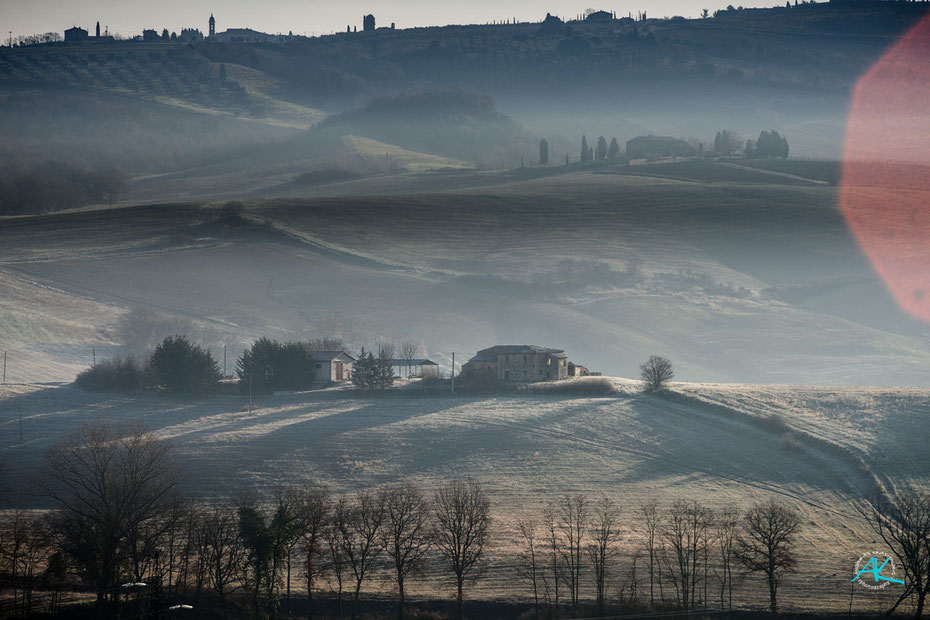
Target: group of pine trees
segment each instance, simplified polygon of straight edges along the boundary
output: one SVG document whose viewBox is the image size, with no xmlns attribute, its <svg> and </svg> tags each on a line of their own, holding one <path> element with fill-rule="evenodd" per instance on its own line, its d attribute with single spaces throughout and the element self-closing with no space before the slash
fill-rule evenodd
<svg viewBox="0 0 930 620">
<path fill-rule="evenodd" d="M 253 343 L 251 347 L 243 353 L 237 364 L 237 374 L 241 385 L 245 389 L 250 389 L 256 392 L 270 392 L 277 389 L 286 390 L 298 390 L 309 389 L 314 378 L 314 367 L 313 352 L 306 342 L 289 342 L 283 343 L 263 337 Z"/>
<path fill-rule="evenodd" d="M 744 154 L 746 158 L 762 158 L 766 159 L 775 158 L 787 159 L 789 154 L 789 147 L 787 139 L 779 135 L 777 131 L 773 130 L 770 132 L 766 131 L 762 131 L 756 141 L 747 140 Z"/>
<path fill-rule="evenodd" d="M 585 134 L 582 138 L 580 156 L 580 162 L 584 164 L 598 162 L 623 162 L 625 158 L 620 148 L 618 140 L 614 136 L 608 146 L 605 136 L 599 137 L 594 147 L 589 146 Z M 539 161 L 540 165 L 549 165 L 549 144 L 546 138 L 540 140 L 539 147 Z M 565 159 L 565 165 L 569 165 L 570 161 L 570 157 L 567 153 Z"/>
<path fill-rule="evenodd" d="M 394 381 L 394 375 L 393 364 L 387 349 L 382 348 L 376 357 L 371 351 L 366 352 L 363 348 L 353 367 L 351 380 L 354 386 L 365 392 L 374 392 L 386 390 L 392 386 Z"/>
<path fill-rule="evenodd" d="M 78 375 L 74 383 L 80 388 L 95 391 L 134 391 L 150 389 L 160 389 L 183 393 L 195 393 L 211 391 L 222 378 L 218 364 L 209 351 L 190 341 L 184 336 L 170 336 L 161 341 L 147 357 L 140 359 L 131 357 L 102 360 Z"/>
<path fill-rule="evenodd" d="M 209 350 L 193 342 L 183 335 L 164 337 L 149 354 L 143 354 L 143 358 L 127 357 L 102 360 L 78 375 L 75 384 L 80 388 L 95 391 L 116 391 L 163 390 L 181 393 L 206 393 L 215 389 L 223 377 L 218 364 Z M 243 352 L 236 365 L 236 373 L 241 389 L 250 393 L 269 393 L 278 390 L 309 390 L 316 379 L 315 351 L 342 349 L 342 341 L 328 339 L 294 342 L 280 342 L 263 336 Z M 395 377 L 390 348 L 382 347 L 377 356 L 363 349 L 351 372 L 351 381 L 360 391 L 373 392 L 385 390 L 392 386 Z"/>
<path fill-rule="evenodd" d="M 777 158 L 787 159 L 789 155 L 789 147 L 787 139 L 774 130 L 770 131 L 762 131 L 756 141 L 750 140 L 743 141 L 736 133 L 730 130 L 723 130 L 716 133 L 714 144 L 714 154 L 729 156 L 743 152 L 744 157 L 764 159 Z"/>
<path fill-rule="evenodd" d="M 585 135 L 582 135 L 580 158 L 581 163 L 586 163 L 610 161 L 617 162 L 622 160 L 622 156 L 617 138 L 613 138 L 608 146 L 605 136 L 600 136 L 597 140 L 595 147 L 589 146 Z"/>
</svg>

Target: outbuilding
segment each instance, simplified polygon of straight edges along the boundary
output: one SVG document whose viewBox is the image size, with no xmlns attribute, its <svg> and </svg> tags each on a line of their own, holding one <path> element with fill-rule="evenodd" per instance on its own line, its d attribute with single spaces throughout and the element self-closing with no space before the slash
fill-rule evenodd
<svg viewBox="0 0 930 620">
<path fill-rule="evenodd" d="M 354 363 L 357 359 L 344 351 L 313 351 L 312 356 L 314 363 L 314 372 L 313 383 L 327 383 L 349 381 L 351 380 Z"/>
</svg>

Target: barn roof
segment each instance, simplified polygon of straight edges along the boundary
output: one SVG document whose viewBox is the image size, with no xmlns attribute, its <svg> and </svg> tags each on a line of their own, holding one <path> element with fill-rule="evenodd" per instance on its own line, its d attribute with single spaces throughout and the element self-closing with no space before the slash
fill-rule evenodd
<svg viewBox="0 0 930 620">
<path fill-rule="evenodd" d="M 534 345 L 497 345 L 479 351 L 468 361 L 496 361 L 498 355 L 519 354 L 532 354 L 543 353 L 552 355 L 556 357 L 567 357 L 562 349 L 547 348 Z"/>
<path fill-rule="evenodd" d="M 344 356 L 348 358 L 352 361 L 356 361 L 356 358 L 344 351 L 312 351 L 312 358 L 317 361 L 331 361 L 340 356 Z"/>
</svg>

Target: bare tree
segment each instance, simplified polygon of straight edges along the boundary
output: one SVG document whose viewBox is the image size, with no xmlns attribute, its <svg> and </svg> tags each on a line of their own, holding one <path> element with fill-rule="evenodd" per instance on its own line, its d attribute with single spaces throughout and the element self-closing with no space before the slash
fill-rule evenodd
<svg viewBox="0 0 930 620">
<path fill-rule="evenodd" d="M 643 518 L 645 540 L 644 544 L 649 560 L 649 584 L 650 606 L 654 606 L 655 602 L 654 589 L 656 581 L 656 572 L 658 556 L 657 542 L 658 538 L 660 522 L 660 517 L 658 509 L 658 504 L 655 500 L 651 500 L 642 506 L 641 510 Z"/>
<path fill-rule="evenodd" d="M 174 336 L 180 336 L 191 337 L 196 330 L 192 322 L 184 318 L 166 316 L 158 313 L 148 307 L 140 307 L 131 310 L 120 317 L 117 326 L 117 336 L 129 354 L 147 354 L 166 338 Z"/>
<path fill-rule="evenodd" d="M 484 554 L 484 548 L 488 541 L 491 520 L 489 499 L 478 482 L 455 480 L 439 488 L 436 493 L 435 500 L 436 524 L 434 534 L 435 543 L 444 562 L 455 577 L 459 617 L 464 619 L 464 582 L 470 578 L 477 578 Z"/>
<path fill-rule="evenodd" d="M 381 341 L 378 346 L 378 356 L 383 357 L 387 359 L 394 359 L 395 351 L 395 346 L 392 342 L 388 341 Z"/>
<path fill-rule="evenodd" d="M 380 554 L 382 548 L 380 544 L 381 529 L 385 518 L 384 497 L 378 494 L 365 491 L 359 493 L 355 501 L 351 503 L 341 497 L 334 507 L 334 521 L 338 535 L 337 543 L 355 579 L 355 586 L 353 597 L 352 618 L 357 618 L 358 603 L 362 586 L 374 562 Z"/>
<path fill-rule="evenodd" d="M 304 570 L 305 574 L 308 600 L 307 618 L 312 618 L 313 612 L 313 601 L 314 579 L 322 573 L 322 562 L 318 561 L 323 553 L 323 542 L 326 537 L 326 530 L 331 520 L 331 510 L 329 494 L 323 489 L 315 488 L 295 490 L 294 507 L 297 519 L 297 530 L 299 534 L 299 544 L 305 558 Z"/>
<path fill-rule="evenodd" d="M 911 597 L 915 598 L 915 618 L 921 618 L 924 608 L 927 595 L 930 590 L 930 494 L 913 492 L 899 494 L 890 498 L 879 498 L 870 503 L 864 514 L 871 528 L 891 550 L 904 572 L 905 587 L 893 606 L 888 611 L 886 616 L 890 616 L 903 601 Z"/>
<path fill-rule="evenodd" d="M 659 391 L 665 388 L 667 384 L 674 376 L 671 362 L 665 358 L 658 356 L 651 356 L 647 361 L 640 366 L 641 378 L 644 382 L 646 391 L 653 392 Z"/>
<path fill-rule="evenodd" d="M 540 616 L 539 603 L 539 588 L 540 574 L 538 552 L 538 525 L 532 520 L 519 520 L 518 527 L 522 541 L 521 568 L 522 575 L 532 584 L 534 603 L 534 615 L 537 620 Z"/>
<path fill-rule="evenodd" d="M 409 378 L 411 370 L 412 362 L 417 356 L 421 349 L 420 343 L 413 340 L 406 340 L 401 343 L 400 348 L 402 358 L 406 361 L 407 377 Z"/>
<path fill-rule="evenodd" d="M 45 480 L 43 490 L 58 503 L 57 528 L 61 535 L 64 550 L 72 557 L 95 587 L 98 607 L 113 596 L 113 588 L 118 582 L 121 563 L 127 558 L 127 548 L 137 545 L 136 535 L 147 523 L 160 521 L 169 514 L 174 506 L 179 473 L 171 455 L 170 446 L 137 426 L 124 435 L 115 427 L 105 423 L 93 423 L 81 427 L 76 432 L 54 445 L 47 453 L 44 466 Z"/>
<path fill-rule="evenodd" d="M 276 540 L 275 548 L 276 552 L 273 556 L 273 571 L 278 575 L 282 562 L 285 566 L 286 610 L 290 616 L 292 562 L 292 557 L 294 549 L 303 538 L 304 532 L 299 509 L 302 500 L 300 490 L 293 487 L 281 487 L 275 490 L 275 511 L 271 531 Z"/>
<path fill-rule="evenodd" d="M 0 558 L 4 562 L 12 591 L 12 615 L 29 616 L 32 610 L 32 593 L 38 567 L 49 551 L 49 541 L 43 519 L 37 515 L 18 510 L 2 514 L 0 526 Z"/>
<path fill-rule="evenodd" d="M 321 315 L 317 319 L 317 330 L 322 334 L 324 339 L 335 339 L 345 337 L 345 331 L 343 328 L 343 319 L 338 313 L 330 312 Z"/>
<path fill-rule="evenodd" d="M 793 570 L 796 562 L 793 552 L 795 537 L 800 529 L 800 517 L 797 511 L 772 499 L 753 505 L 743 517 L 743 532 L 739 537 L 736 549 L 736 556 L 749 572 L 763 572 L 768 580 L 770 599 L 770 611 L 777 614 L 777 591 L 779 583 L 784 573 Z"/>
<path fill-rule="evenodd" d="M 346 567 L 346 559 L 340 542 L 341 532 L 343 528 L 342 521 L 347 517 L 347 508 L 340 509 L 340 502 L 346 502 L 342 499 L 335 504 L 331 518 L 324 531 L 329 559 L 327 567 L 336 583 L 336 589 L 339 613 L 339 617 L 343 618 L 343 602 L 344 582 Z"/>
<path fill-rule="evenodd" d="M 554 502 L 550 502 L 545 509 L 543 514 L 544 524 L 544 532 L 546 539 L 546 549 L 548 557 L 547 565 L 550 571 L 552 580 L 551 593 L 548 578 L 544 578 L 544 585 L 546 589 L 547 600 L 553 609 L 553 616 L 558 619 L 560 611 L 560 585 L 564 578 L 564 568 L 560 555 L 561 543 L 556 516 L 556 507 Z"/>
<path fill-rule="evenodd" d="M 410 484 L 403 484 L 383 489 L 381 501 L 385 508 L 384 524 L 381 530 L 381 544 L 392 562 L 398 589 L 398 618 L 404 618 L 405 602 L 405 584 L 408 576 L 414 574 L 420 569 L 430 547 L 430 539 L 428 525 L 431 514 L 431 506 L 418 488 Z"/>
<path fill-rule="evenodd" d="M 715 569 L 720 585 L 719 593 L 721 610 L 732 610 L 733 592 L 733 573 L 732 569 L 739 526 L 739 513 L 734 507 L 727 507 L 720 512 L 715 520 L 714 529 L 714 534 L 719 554 L 719 571 Z"/>
<path fill-rule="evenodd" d="M 669 571 L 669 577 L 675 587 L 680 608 L 687 610 L 695 607 L 699 567 L 708 543 L 709 530 L 712 523 L 712 514 L 710 510 L 694 501 L 677 500 L 667 512 L 661 528 L 661 534 L 667 549 L 664 559 Z"/>
<path fill-rule="evenodd" d="M 577 614 L 580 596 L 580 577 L 585 539 L 589 525 L 588 520 L 588 499 L 584 494 L 572 496 L 565 495 L 560 501 L 558 507 L 559 528 L 561 532 L 563 542 L 561 552 L 567 570 L 570 599 L 573 610 Z"/>
<path fill-rule="evenodd" d="M 588 553 L 594 569 L 595 577 L 597 610 L 599 615 L 603 615 L 605 611 L 606 598 L 611 568 L 617 553 L 616 544 L 620 539 L 621 535 L 620 524 L 620 510 L 611 499 L 604 497 L 594 506 L 594 514 L 591 526 L 591 543 L 588 547 Z"/>
<path fill-rule="evenodd" d="M 318 351 L 340 351 L 345 349 L 345 344 L 344 339 L 332 337 L 328 337 L 324 338 L 314 338 L 307 341 L 305 343 L 306 348 L 311 352 Z"/>
<path fill-rule="evenodd" d="M 236 589 L 244 557 L 244 548 L 239 537 L 239 528 L 238 517 L 234 508 L 230 506 L 217 506 L 202 513 L 200 525 L 206 553 L 204 561 L 210 586 L 219 598 L 224 617 L 228 617 L 227 596 Z"/>
</svg>

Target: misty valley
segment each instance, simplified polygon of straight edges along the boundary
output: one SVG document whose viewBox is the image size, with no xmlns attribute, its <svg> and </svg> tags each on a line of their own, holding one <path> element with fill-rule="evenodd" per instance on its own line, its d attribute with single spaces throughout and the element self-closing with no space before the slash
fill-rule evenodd
<svg viewBox="0 0 930 620">
<path fill-rule="evenodd" d="M 0 617 L 191 618 L 828 618 L 924 616 L 930 585 L 930 281 L 930 128 L 927 2 L 869 0 L 799 1 L 760 9 L 711 5 L 686 17 L 645 10 L 541 8 L 538 19 L 419 27 L 390 23 L 398 0 L 330 35 L 274 34 L 226 23 L 225 7 L 204 8 L 203 23 L 153 30 L 146 11 L 132 34 L 46 11 L 50 32 L 10 34 L 0 58 Z M 107 2 L 79 14 L 106 23 Z"/>
</svg>

